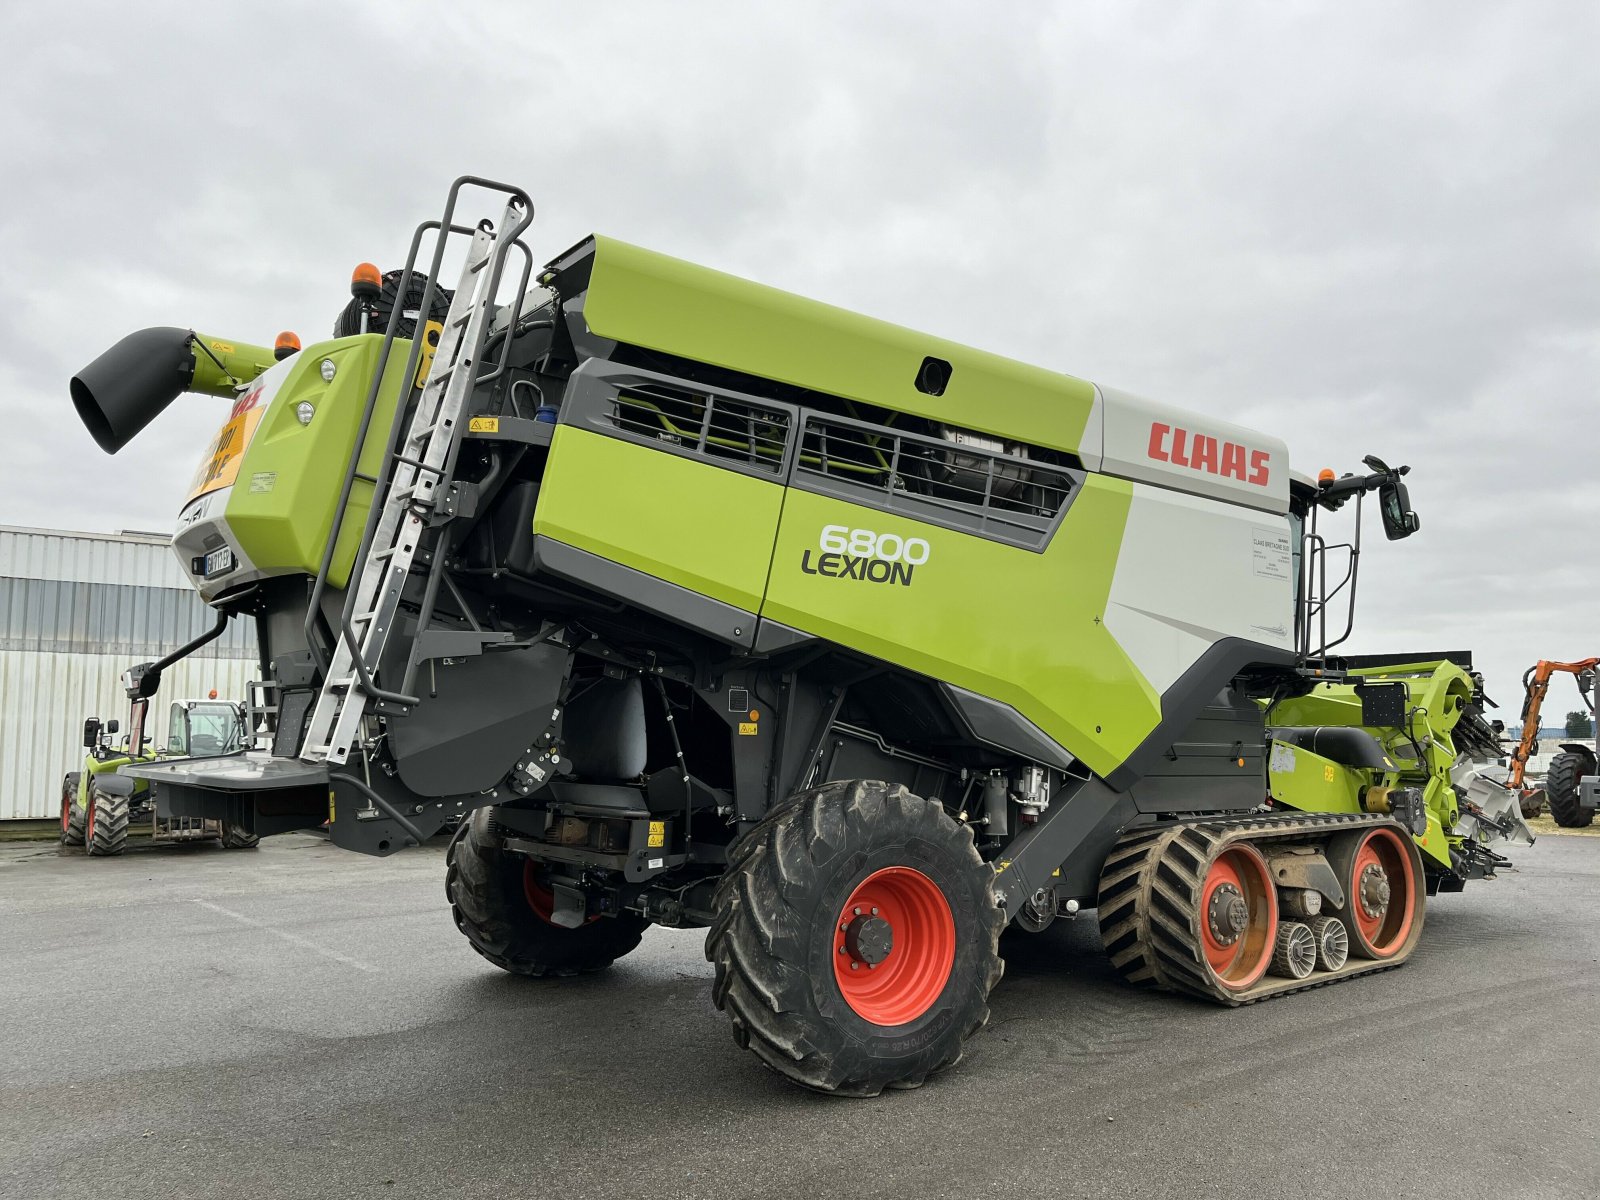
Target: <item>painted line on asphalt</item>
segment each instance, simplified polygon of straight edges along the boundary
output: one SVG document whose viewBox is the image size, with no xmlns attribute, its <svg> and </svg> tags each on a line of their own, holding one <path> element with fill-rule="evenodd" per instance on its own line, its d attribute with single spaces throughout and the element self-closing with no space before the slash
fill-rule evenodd
<svg viewBox="0 0 1600 1200">
<path fill-rule="evenodd" d="M 203 899 L 191 898 L 191 902 L 252 928 L 269 934 L 293 945 L 306 949 L 350 967 L 364 971 L 376 971 L 374 966 L 294 934 L 273 927 L 225 907 Z"/>
</svg>

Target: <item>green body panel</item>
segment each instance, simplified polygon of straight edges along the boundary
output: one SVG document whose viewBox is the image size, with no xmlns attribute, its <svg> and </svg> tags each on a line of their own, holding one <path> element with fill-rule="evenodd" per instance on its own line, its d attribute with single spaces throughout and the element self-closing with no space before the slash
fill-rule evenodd
<svg viewBox="0 0 1600 1200">
<path fill-rule="evenodd" d="M 753 613 L 759 611 L 785 493 L 781 485 L 563 424 L 555 429 L 534 521 L 534 532 L 599 555 Z"/>
<path fill-rule="evenodd" d="M 786 500 L 763 616 L 1013 706 L 1097 773 L 1105 775 L 1121 765 L 1161 720 L 1160 699 L 1102 623 L 1133 489 L 1123 481 L 1091 474 L 1043 554 L 808 492 L 791 489 Z M 924 540 L 930 545 L 926 562 L 911 568 L 908 582 L 876 582 L 828 575 L 821 561 L 820 533 L 830 524 Z"/>
<path fill-rule="evenodd" d="M 1270 775 L 1270 791 L 1276 801 L 1301 811 L 1337 813 L 1360 813 L 1368 811 L 1362 803 L 1362 794 L 1371 786 L 1409 786 L 1413 782 L 1403 778 L 1401 772 L 1387 773 L 1348 767 L 1299 747 L 1278 748 L 1279 762 L 1292 758 L 1293 769 L 1274 768 Z M 1442 865 L 1450 866 L 1449 841 L 1439 815 L 1430 800 L 1426 835 L 1416 839 L 1421 850 Z M 1292 750 L 1292 754 L 1283 756 L 1284 749 Z"/>
<path fill-rule="evenodd" d="M 78 796 L 78 805 L 87 807 L 89 786 L 93 777 L 103 774 L 112 774 L 122 767 L 136 761 L 145 763 L 158 761 L 159 756 L 153 751 L 136 757 L 125 754 L 105 759 L 86 756 L 80 774 Z M 145 780 L 135 780 L 134 796 L 142 796 L 149 792 L 150 784 Z"/>
<path fill-rule="evenodd" d="M 534 521 L 535 532 L 866 654 L 1010 704 L 1102 775 L 1118 767 L 1160 722 L 1160 700 L 1102 623 L 1128 510 L 1131 484 L 1091 475 L 1043 554 L 767 481 L 563 424 L 557 427 Z M 902 573 L 906 583 L 839 578 L 817 571 L 820 531 L 830 524 L 926 540 L 929 560 Z M 984 631 L 1006 629 L 1003 639 Z"/>
<path fill-rule="evenodd" d="M 1422 787 L 1428 820 L 1428 832 L 1417 841 L 1423 852 L 1440 865 L 1451 866 L 1449 849 L 1460 840 L 1449 833 L 1461 818 L 1450 772 L 1458 756 L 1451 734 L 1473 694 L 1474 684 L 1468 673 L 1448 660 L 1352 670 L 1351 675 L 1375 682 L 1402 682 L 1408 689 L 1408 724 L 1404 727 L 1368 727 L 1396 768 L 1392 772 L 1345 767 L 1295 747 L 1275 747 L 1270 776 L 1271 795 L 1285 804 L 1306 811 L 1364 811 L 1360 796 L 1370 787 Z M 1323 683 L 1304 696 L 1283 700 L 1271 712 L 1272 723 L 1286 726 L 1361 726 L 1361 704 L 1353 683 Z M 1283 766 L 1290 757 L 1294 763 L 1292 771 Z"/>
<path fill-rule="evenodd" d="M 1093 385 L 1073 377 L 1016 362 L 608 238 L 595 237 L 595 257 L 583 314 L 590 329 L 601 336 L 857 401 L 869 403 L 998 436 L 1076 453 L 1083 444 L 1094 401 Z M 925 395 L 913 385 L 925 356 L 949 361 L 954 371 L 942 396 Z"/>
<path fill-rule="evenodd" d="M 250 382 L 275 365 L 276 358 L 270 349 L 197 333 L 195 337 L 204 348 L 194 347 L 195 369 L 188 391 L 233 399 L 237 393 L 236 385 Z"/>
<path fill-rule="evenodd" d="M 302 350 L 263 416 L 244 454 L 225 511 L 226 522 L 253 566 L 267 574 L 317 573 L 382 342 L 381 335 L 367 334 L 317 344 Z M 410 342 L 395 341 L 358 469 L 373 476 L 379 466 L 396 400 L 399 396 Z M 372 485 L 358 478 L 353 485 L 329 579 L 333 587 L 345 586 L 371 503 Z M 295 413 L 300 401 L 310 401 L 317 409 L 310 425 L 301 425 Z M 329 358 L 337 365 L 332 384 L 321 379 L 320 363 Z"/>
</svg>

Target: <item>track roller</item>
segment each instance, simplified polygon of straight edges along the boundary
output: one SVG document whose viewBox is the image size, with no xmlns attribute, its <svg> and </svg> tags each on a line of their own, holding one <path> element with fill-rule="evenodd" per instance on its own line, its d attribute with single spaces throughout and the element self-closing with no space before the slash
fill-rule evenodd
<svg viewBox="0 0 1600 1200">
<path fill-rule="evenodd" d="M 1308 977 L 1317 964 L 1318 958 L 1316 939 L 1310 927 L 1299 921 L 1284 921 L 1279 925 L 1271 965 L 1273 973 L 1282 977 L 1298 980 Z"/>
<path fill-rule="evenodd" d="M 1349 942 L 1348 933 L 1343 924 L 1337 917 L 1326 915 L 1311 919 L 1310 929 L 1316 942 L 1317 965 L 1327 971 L 1336 971 L 1345 966 L 1349 956 Z"/>
</svg>

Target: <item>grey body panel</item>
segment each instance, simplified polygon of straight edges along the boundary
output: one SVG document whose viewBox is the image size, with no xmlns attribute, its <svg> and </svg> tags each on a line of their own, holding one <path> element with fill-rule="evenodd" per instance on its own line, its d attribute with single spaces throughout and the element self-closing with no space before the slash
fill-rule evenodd
<svg viewBox="0 0 1600 1200">
<path fill-rule="evenodd" d="M 1076 758 L 1011 706 L 949 683 L 940 683 L 940 691 L 955 714 L 977 740 L 1024 756 L 1033 761 L 1063 770 L 1071 769 Z"/>
<path fill-rule="evenodd" d="M 308 764 L 297 759 L 268 757 L 254 753 L 205 759 L 187 759 L 164 763 L 131 765 L 120 768 L 119 773 L 149 780 L 157 784 L 185 786 L 226 791 L 266 791 L 310 785 L 326 786 L 329 776 L 327 768 L 320 764 Z"/>
<path fill-rule="evenodd" d="M 754 614 L 540 534 L 533 539 L 535 570 L 565 581 L 611 596 L 729 645 L 748 650 L 753 645 L 758 620 Z"/>
</svg>

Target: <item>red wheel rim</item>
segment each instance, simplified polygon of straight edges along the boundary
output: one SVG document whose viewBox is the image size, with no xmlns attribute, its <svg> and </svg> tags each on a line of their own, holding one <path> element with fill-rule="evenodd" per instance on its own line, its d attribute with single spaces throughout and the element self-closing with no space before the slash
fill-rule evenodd
<svg viewBox="0 0 1600 1200">
<path fill-rule="evenodd" d="M 1252 845 L 1240 844 L 1226 848 L 1212 863 L 1201 891 L 1200 920 L 1205 957 L 1220 985 L 1236 992 L 1257 983 L 1270 964 L 1278 923 L 1277 897 L 1265 859 Z"/>
<path fill-rule="evenodd" d="M 93 794 L 91 793 L 86 804 L 86 816 L 85 835 L 86 843 L 92 843 L 94 835 L 95 821 L 95 806 Z"/>
<path fill-rule="evenodd" d="M 955 923 L 949 904 L 937 884 L 917 869 L 897 866 L 879 869 L 857 885 L 843 905 L 833 927 L 832 954 L 835 980 L 845 1001 L 856 1014 L 875 1026 L 891 1027 L 907 1024 L 926 1013 L 940 997 L 952 973 L 956 946 Z"/>
<path fill-rule="evenodd" d="M 61 825 L 62 833 L 67 833 L 70 829 L 70 819 L 72 808 L 72 798 L 70 792 L 64 789 L 62 796 Z"/>
<path fill-rule="evenodd" d="M 531 859 L 525 859 L 522 883 L 524 895 L 531 910 L 542 921 L 558 928 L 553 921 L 555 905 L 555 893 L 543 878 L 544 868 Z M 588 917 L 585 923 L 590 923 L 601 918 L 596 914 Z"/>
<path fill-rule="evenodd" d="M 1415 904 L 1415 878 L 1411 855 L 1399 832 L 1389 828 L 1378 828 L 1367 834 L 1360 843 L 1352 861 L 1349 889 L 1349 909 L 1362 945 L 1376 958 L 1392 957 L 1403 948 L 1413 925 Z M 1370 883 L 1375 884 L 1380 878 L 1388 893 L 1379 904 Z"/>
</svg>

